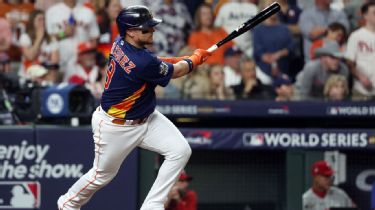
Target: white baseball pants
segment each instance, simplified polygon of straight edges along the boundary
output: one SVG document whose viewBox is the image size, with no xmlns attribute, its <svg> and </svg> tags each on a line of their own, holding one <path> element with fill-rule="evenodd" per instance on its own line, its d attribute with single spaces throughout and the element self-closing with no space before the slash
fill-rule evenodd
<svg viewBox="0 0 375 210">
<path fill-rule="evenodd" d="M 165 201 L 170 190 L 177 179 L 181 171 L 185 166 L 191 154 L 191 148 L 176 126 L 163 115 L 156 110 L 152 113 L 144 124 L 138 125 L 120 125 L 112 123 L 113 118 L 105 113 L 100 107 L 94 113 L 92 119 L 93 137 L 95 145 L 95 157 L 92 168 L 84 175 L 69 189 L 67 193 L 61 196 L 58 201 L 59 210 L 79 210 L 81 206 L 88 202 L 95 192 L 110 182 L 116 175 L 122 163 L 129 153 L 137 146 L 163 155 L 165 159 L 159 170 L 157 177 L 140 210 L 163 210 Z"/>
</svg>

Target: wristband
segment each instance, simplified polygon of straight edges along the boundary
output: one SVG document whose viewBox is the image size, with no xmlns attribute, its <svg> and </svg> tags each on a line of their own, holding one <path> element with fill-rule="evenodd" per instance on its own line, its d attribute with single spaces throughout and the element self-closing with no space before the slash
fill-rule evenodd
<svg viewBox="0 0 375 210">
<path fill-rule="evenodd" d="M 182 59 L 188 63 L 189 69 L 188 73 L 190 73 L 193 69 L 193 64 L 192 60 L 188 59 Z"/>
</svg>

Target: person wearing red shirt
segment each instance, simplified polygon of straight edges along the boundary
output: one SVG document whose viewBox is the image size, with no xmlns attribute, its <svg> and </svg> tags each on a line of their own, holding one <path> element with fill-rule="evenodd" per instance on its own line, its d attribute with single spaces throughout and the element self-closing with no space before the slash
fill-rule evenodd
<svg viewBox="0 0 375 210">
<path fill-rule="evenodd" d="M 193 177 L 188 175 L 187 174 L 184 170 L 181 173 L 179 178 L 175 185 L 172 188 L 168 196 L 168 200 L 165 204 L 165 209 L 168 210 L 196 210 L 197 208 L 197 193 L 193 190 L 189 189 L 189 184 Z"/>
</svg>

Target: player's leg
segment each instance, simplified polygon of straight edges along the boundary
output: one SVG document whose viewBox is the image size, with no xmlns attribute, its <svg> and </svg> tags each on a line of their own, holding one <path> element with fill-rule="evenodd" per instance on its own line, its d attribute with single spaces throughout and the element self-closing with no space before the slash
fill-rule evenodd
<svg viewBox="0 0 375 210">
<path fill-rule="evenodd" d="M 176 181 L 181 171 L 185 166 L 191 154 L 191 148 L 183 136 L 173 123 L 169 121 L 166 117 L 157 111 L 155 111 L 150 117 L 148 121 L 148 131 L 140 146 L 142 148 L 157 152 L 165 157 L 165 159 L 159 170 L 157 177 L 140 210 L 164 210 L 164 204 L 167 198 L 167 196 L 171 188 Z"/>
<path fill-rule="evenodd" d="M 97 113 L 95 111 L 92 122 L 94 142 L 95 144 L 95 157 L 92 168 L 84 175 L 70 188 L 66 194 L 61 196 L 58 202 L 59 210 L 78 210 L 83 205 L 89 201 L 89 200 L 95 192 L 110 182 L 114 178 L 126 156 L 136 147 L 147 127 L 145 125 L 135 126 L 125 126 L 115 125 L 107 121 Z"/>
</svg>

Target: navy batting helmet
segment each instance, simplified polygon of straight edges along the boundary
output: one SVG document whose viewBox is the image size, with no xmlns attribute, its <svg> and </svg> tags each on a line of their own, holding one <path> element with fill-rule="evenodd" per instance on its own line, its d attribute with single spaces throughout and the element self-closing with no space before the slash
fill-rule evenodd
<svg viewBox="0 0 375 210">
<path fill-rule="evenodd" d="M 153 27 L 162 22 L 162 20 L 153 17 L 150 11 L 146 6 L 136 5 L 135 6 L 131 6 L 127 7 L 120 12 L 116 19 L 117 26 L 118 26 L 120 36 L 124 36 L 127 29 L 133 28 L 148 29 Z"/>
</svg>

